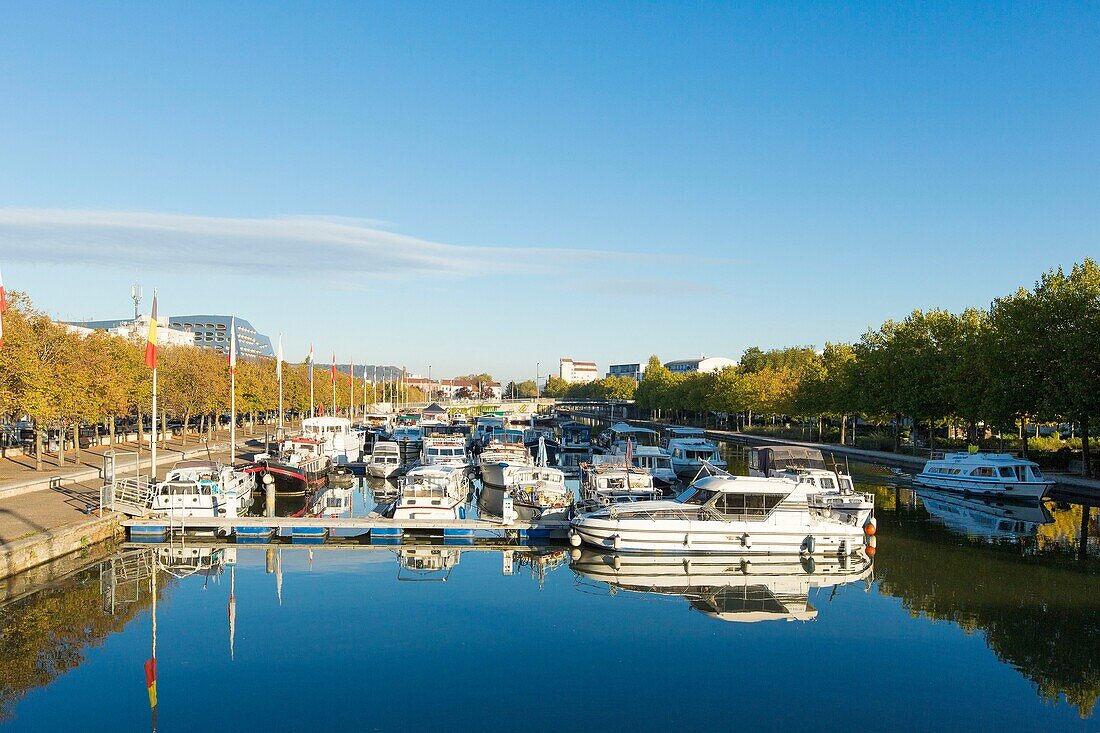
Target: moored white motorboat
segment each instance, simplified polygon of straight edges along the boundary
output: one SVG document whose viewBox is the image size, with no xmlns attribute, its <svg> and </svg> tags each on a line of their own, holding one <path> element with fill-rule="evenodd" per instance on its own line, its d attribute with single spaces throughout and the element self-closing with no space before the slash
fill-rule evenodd
<svg viewBox="0 0 1100 733">
<path fill-rule="evenodd" d="M 560 443 L 562 450 L 580 450 L 587 451 L 592 449 L 591 430 L 589 426 L 573 421 L 567 421 L 559 425 Z"/>
<path fill-rule="evenodd" d="M 651 445 L 636 445 L 630 440 L 615 444 L 611 451 L 611 455 L 616 458 L 625 457 L 628 450 L 632 453 L 631 464 L 635 467 L 646 471 L 652 476 L 654 485 L 658 488 L 665 489 L 672 487 L 679 482 L 679 478 L 672 466 L 670 455 L 665 449 Z"/>
<path fill-rule="evenodd" d="M 452 466 L 419 466 L 412 469 L 398 482 L 398 497 L 383 514 L 391 519 L 433 519 L 452 520 L 465 518 L 464 507 L 469 495 L 469 479 L 465 471 Z"/>
<path fill-rule="evenodd" d="M 472 465 L 467 450 L 465 437 L 460 434 L 440 434 L 429 432 L 424 435 L 420 461 L 421 465 L 450 465 L 469 471 Z"/>
<path fill-rule="evenodd" d="M 690 480 L 696 476 L 706 466 L 725 469 L 725 462 L 721 457 L 719 449 L 715 443 L 700 437 L 688 437 L 686 438 L 672 438 L 667 441 L 666 449 L 669 453 L 672 468 L 679 477 Z"/>
<path fill-rule="evenodd" d="M 247 469 L 239 470 L 208 460 L 185 460 L 176 463 L 167 473 L 165 479 L 157 484 L 150 506 L 151 512 L 171 517 L 236 517 L 244 515 L 251 504 L 256 481 L 253 473 Z"/>
<path fill-rule="evenodd" d="M 594 456 L 593 463 L 581 463 L 580 500 L 577 511 L 592 511 L 600 507 L 620 503 L 661 499 L 662 491 L 654 486 L 653 477 L 646 471 L 628 464 L 614 457 Z"/>
<path fill-rule="evenodd" d="M 859 551 L 875 531 L 871 516 L 873 504 L 869 495 L 862 496 L 868 507 L 847 511 L 836 510 L 827 501 L 835 492 L 817 492 L 814 486 L 784 478 L 747 477 L 724 474 L 701 477 L 676 499 L 613 505 L 576 517 L 572 522 L 571 542 L 630 552 L 678 553 L 735 552 L 746 554 L 801 553 L 812 555 L 838 554 L 849 555 Z"/>
<path fill-rule="evenodd" d="M 302 437 L 315 439 L 318 443 L 320 452 L 328 456 L 335 466 L 344 466 L 350 463 L 362 461 L 365 436 L 365 430 L 353 428 L 350 420 L 346 418 L 329 416 L 305 418 L 302 422 Z"/>
<path fill-rule="evenodd" d="M 367 464 L 366 471 L 368 475 L 377 478 L 386 478 L 398 471 L 401 467 L 401 450 L 397 443 L 390 441 L 379 441 L 375 445 L 371 456 Z"/>
<path fill-rule="evenodd" d="M 965 453 L 959 452 L 932 458 L 925 465 L 922 471 L 913 478 L 914 485 L 961 493 L 1003 497 L 1008 499 L 1039 501 L 1055 483 L 1045 478 L 1036 463 L 1004 453 Z"/>
<path fill-rule="evenodd" d="M 518 518 L 526 520 L 536 519 L 568 521 L 575 498 L 573 492 L 566 486 L 564 474 L 560 469 L 543 465 L 521 466 L 510 474 L 511 483 L 507 490 L 513 498 L 515 512 Z"/>
</svg>

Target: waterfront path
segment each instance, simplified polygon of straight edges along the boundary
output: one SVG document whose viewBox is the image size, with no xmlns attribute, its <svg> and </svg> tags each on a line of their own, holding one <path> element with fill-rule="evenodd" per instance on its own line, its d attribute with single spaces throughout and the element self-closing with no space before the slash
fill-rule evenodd
<svg viewBox="0 0 1100 733">
<path fill-rule="evenodd" d="M 920 470 L 928 459 L 924 457 L 864 449 L 843 445 L 790 440 L 739 432 L 707 429 L 705 433 L 709 436 L 719 440 L 758 445 L 779 445 L 798 446 L 818 449 L 824 453 L 847 457 L 855 460 L 908 469 Z M 1100 499 L 1100 481 L 1070 474 L 1046 472 L 1048 476 L 1056 482 L 1056 490 L 1076 497 Z"/>
<path fill-rule="evenodd" d="M 33 471 L 33 458 L 21 457 L 0 461 L 0 578 L 13 574 L 112 537 L 119 531 L 119 517 L 108 513 L 100 516 L 98 510 L 102 477 L 102 453 L 108 446 L 102 446 L 95 449 L 81 451 L 81 462 L 41 472 Z M 197 458 L 207 457 L 224 461 L 229 457 L 228 438 L 226 434 L 214 436 L 225 441 L 211 445 L 191 441 L 186 447 L 172 440 L 167 449 L 158 448 L 158 475 L 162 475 L 173 464 L 184 457 Z M 115 445 L 120 454 L 115 472 L 122 476 L 134 471 L 135 443 Z M 241 449 L 258 448 L 257 443 L 249 446 L 238 432 L 237 460 L 251 458 L 252 451 Z M 149 451 L 142 450 L 141 469 L 148 471 Z"/>
</svg>

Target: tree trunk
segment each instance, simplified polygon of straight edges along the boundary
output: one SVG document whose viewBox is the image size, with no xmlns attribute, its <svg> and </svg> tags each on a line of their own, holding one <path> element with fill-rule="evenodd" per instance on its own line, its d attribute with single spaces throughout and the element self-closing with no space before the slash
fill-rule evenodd
<svg viewBox="0 0 1100 733">
<path fill-rule="evenodd" d="M 1023 457 L 1027 458 L 1028 454 L 1028 433 L 1025 424 L 1026 420 L 1021 420 L 1021 428 L 1020 432 L 1022 439 L 1022 447 Z"/>
<path fill-rule="evenodd" d="M 113 415 L 108 416 L 109 422 L 108 428 L 109 436 L 109 445 L 113 447 L 115 443 L 116 435 L 115 419 Z"/>
<path fill-rule="evenodd" d="M 819 443 L 823 441 L 823 417 L 818 417 L 818 441 Z"/>
<path fill-rule="evenodd" d="M 43 447 L 42 432 L 36 421 L 35 424 L 35 449 L 36 471 L 41 471 L 43 468 L 42 453 L 43 455 Z"/>
<path fill-rule="evenodd" d="M 1082 457 L 1084 475 L 1088 477 L 1092 476 L 1091 456 L 1089 444 L 1090 437 L 1089 424 L 1089 416 L 1082 416 L 1081 421 Z"/>
<path fill-rule="evenodd" d="M 65 454 L 66 424 L 62 421 L 59 428 L 58 443 L 58 458 L 57 465 L 62 468 L 65 464 Z"/>
<path fill-rule="evenodd" d="M 840 445 L 846 445 L 846 441 L 847 415 L 842 415 L 841 420 Z"/>
<path fill-rule="evenodd" d="M 160 444 L 162 448 L 167 448 L 167 420 L 166 413 L 161 413 L 161 427 Z"/>
<path fill-rule="evenodd" d="M 186 410 L 184 416 L 183 426 L 181 440 L 181 445 L 186 448 L 187 442 L 187 438 L 189 427 L 190 414 L 190 410 Z"/>
<path fill-rule="evenodd" d="M 930 454 L 933 449 L 934 451 L 935 441 L 934 435 L 935 427 L 934 420 L 930 418 L 929 423 L 929 448 Z"/>
</svg>

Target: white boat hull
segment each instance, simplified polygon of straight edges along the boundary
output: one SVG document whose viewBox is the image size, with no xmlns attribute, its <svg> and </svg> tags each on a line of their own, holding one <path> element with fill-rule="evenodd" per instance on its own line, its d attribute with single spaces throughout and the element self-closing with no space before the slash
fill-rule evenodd
<svg viewBox="0 0 1100 733">
<path fill-rule="evenodd" d="M 572 529 L 585 545 L 623 552 L 692 554 L 697 553 L 737 553 L 741 555 L 798 554 L 826 555 L 835 554 L 854 554 L 864 546 L 865 536 L 862 528 L 839 524 L 825 524 L 781 527 L 765 522 L 730 522 L 707 520 L 653 520 L 611 519 L 583 515 L 572 521 Z"/>
<path fill-rule="evenodd" d="M 1041 499 L 1053 485 L 1052 481 L 1030 482 L 1006 482 L 993 479 L 982 480 L 921 473 L 913 478 L 913 485 L 946 491 L 983 496 L 994 496 L 1010 499 L 1037 501 Z"/>
</svg>

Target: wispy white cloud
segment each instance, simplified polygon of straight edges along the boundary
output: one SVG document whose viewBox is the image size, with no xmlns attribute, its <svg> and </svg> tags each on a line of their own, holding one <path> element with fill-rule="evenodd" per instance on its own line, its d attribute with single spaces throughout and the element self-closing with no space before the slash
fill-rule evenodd
<svg viewBox="0 0 1100 733">
<path fill-rule="evenodd" d="M 85 266 L 123 266 L 172 271 L 212 268 L 221 272 L 242 272 L 280 276 L 324 275 L 350 282 L 365 278 L 397 278 L 416 277 L 464 278 L 507 272 L 562 267 L 604 257 L 604 253 L 587 250 L 471 246 L 439 243 L 382 230 L 386 222 L 338 217 L 288 216 L 269 218 L 235 218 L 135 212 L 47 209 L 0 208 L 0 252 L 7 261 Z"/>
</svg>

